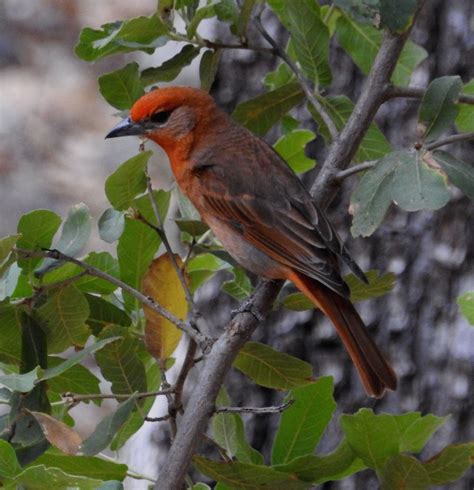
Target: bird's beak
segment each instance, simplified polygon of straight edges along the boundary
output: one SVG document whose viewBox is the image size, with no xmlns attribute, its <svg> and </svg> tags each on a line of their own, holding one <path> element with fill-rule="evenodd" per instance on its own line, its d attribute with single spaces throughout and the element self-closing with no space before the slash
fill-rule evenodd
<svg viewBox="0 0 474 490">
<path fill-rule="evenodd" d="M 135 123 L 128 117 L 115 126 L 104 138 L 112 138 L 126 136 L 137 135 L 141 135 L 145 134 L 145 129 L 140 123 Z"/>
</svg>

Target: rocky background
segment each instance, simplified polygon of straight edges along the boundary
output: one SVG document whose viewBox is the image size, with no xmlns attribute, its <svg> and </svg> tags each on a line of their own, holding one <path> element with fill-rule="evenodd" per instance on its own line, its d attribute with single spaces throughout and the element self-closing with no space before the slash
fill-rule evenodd
<svg viewBox="0 0 474 490">
<path fill-rule="evenodd" d="M 340 412 L 352 412 L 365 405 L 390 412 L 414 410 L 452 416 L 426 449 L 425 457 L 435 453 L 443 444 L 474 439 L 474 329 L 460 316 L 455 297 L 474 288 L 474 236 L 473 203 L 454 190 L 452 201 L 438 212 L 405 213 L 392 209 L 382 225 L 371 238 L 354 240 L 349 237 L 348 201 L 357 177 L 347 179 L 329 214 L 362 267 L 396 272 L 398 285 L 390 295 L 359 305 L 362 315 L 393 361 L 400 378 L 400 389 L 377 402 L 366 398 L 332 327 L 317 312 L 287 313 L 277 312 L 256 332 L 255 339 L 312 362 L 316 374 L 333 374 L 336 382 L 336 398 Z M 111 20 L 147 14 L 155 7 L 155 0 L 100 0 L 0 0 L 0 236 L 14 232 L 20 215 L 34 208 L 50 208 L 65 216 L 68 206 L 85 201 L 96 219 L 107 205 L 102 182 L 118 164 L 136 152 L 136 142 L 127 139 L 104 141 L 103 136 L 116 122 L 111 108 L 101 99 L 96 82 L 97 76 L 120 66 L 131 56 L 114 57 L 90 66 L 75 58 L 72 50 L 82 26 L 96 27 Z M 431 78 L 459 73 L 465 83 L 474 76 L 474 5 L 471 0 L 428 0 L 411 38 L 429 51 L 429 58 L 416 70 L 411 84 L 424 87 Z M 225 51 L 213 94 L 229 112 L 240 101 L 262 92 L 261 77 L 276 61 L 268 56 L 247 52 Z M 153 475 L 167 442 L 166 427 L 149 424 L 119 455 L 135 469 Z M 396 149 L 414 141 L 416 101 L 395 100 L 383 105 L 377 116 L 378 123 Z M 363 77 L 336 43 L 332 44 L 335 80 L 330 91 L 357 98 Z M 281 402 L 281 395 L 254 387 L 236 372 L 227 382 L 235 405 L 268 405 Z M 220 296 L 217 282 L 202 290 L 199 301 L 216 329 L 229 318 L 229 308 L 235 306 L 229 298 Z M 278 416 L 248 416 L 248 429 L 253 445 L 268 455 Z M 324 489 L 377 489 L 377 484 L 366 472 L 342 483 L 326 484 Z M 88 413 L 80 406 L 74 413 L 84 432 L 91 431 L 101 413 Z M 331 450 L 338 442 L 338 428 L 334 422 L 319 449 Z M 182 74 L 179 84 L 198 85 L 195 63 Z M 455 154 L 473 164 L 473 144 L 456 145 Z M 168 187 L 171 181 L 166 166 L 156 166 L 156 183 Z M 325 151 L 319 139 L 309 146 L 309 154 L 321 162 Z M 145 68 L 162 62 L 156 55 L 135 57 Z M 463 490 L 474 487 L 473 475 L 448 488 Z M 285 34 L 268 19 L 269 30 L 283 42 Z M 297 116 L 314 130 L 308 114 L 301 111 Z M 89 248 L 105 247 L 94 237 Z M 127 488 L 146 488 L 130 482 Z M 274 131 L 268 136 L 271 142 L 277 136 Z M 164 159 L 157 151 L 157 164 Z M 315 176 L 305 175 L 308 183 Z"/>
</svg>

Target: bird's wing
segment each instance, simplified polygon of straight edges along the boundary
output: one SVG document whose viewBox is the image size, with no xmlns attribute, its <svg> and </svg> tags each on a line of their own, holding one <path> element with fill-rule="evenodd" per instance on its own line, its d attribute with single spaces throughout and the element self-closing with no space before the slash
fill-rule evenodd
<svg viewBox="0 0 474 490">
<path fill-rule="evenodd" d="M 347 260 L 345 249 L 334 230 L 323 213 L 313 203 L 311 197 L 294 174 L 274 151 L 260 140 L 253 139 L 252 144 L 258 144 L 257 148 L 244 148 L 238 157 L 227 154 L 222 158 L 223 152 L 218 152 L 221 156 L 218 162 L 208 154 L 197 163 L 196 170 L 200 183 L 199 188 L 200 200 L 206 211 L 224 221 L 255 247 L 269 255 L 272 259 L 321 282 L 343 296 L 348 296 L 348 287 L 340 276 L 337 256 Z M 259 165 L 248 164 L 249 159 L 259 157 Z"/>
</svg>

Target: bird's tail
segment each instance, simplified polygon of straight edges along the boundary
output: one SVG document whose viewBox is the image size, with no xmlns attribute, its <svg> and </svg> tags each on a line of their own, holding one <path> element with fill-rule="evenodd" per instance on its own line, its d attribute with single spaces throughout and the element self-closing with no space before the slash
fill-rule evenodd
<svg viewBox="0 0 474 490">
<path fill-rule="evenodd" d="M 293 272 L 290 279 L 333 323 L 358 372 L 365 389 L 368 394 L 377 398 L 382 397 L 386 389 L 395 390 L 397 386 L 397 376 L 392 368 L 369 335 L 365 325 L 351 302 L 312 278 Z"/>
</svg>

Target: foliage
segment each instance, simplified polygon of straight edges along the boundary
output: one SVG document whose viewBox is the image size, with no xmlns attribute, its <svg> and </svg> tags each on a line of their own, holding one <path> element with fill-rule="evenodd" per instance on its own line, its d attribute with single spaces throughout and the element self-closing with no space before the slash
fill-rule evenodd
<svg viewBox="0 0 474 490">
<path fill-rule="evenodd" d="M 97 221 L 100 238 L 115 247 L 114 253 L 93 252 L 81 257 L 92 230 L 92 219 L 86 205 L 73 206 L 64 220 L 50 210 L 33 210 L 20 218 L 16 233 L 0 239 L 0 323 L 1 401 L 11 412 L 1 417 L 0 478 L 4 488 L 123 488 L 122 481 L 132 470 L 125 465 L 103 459 L 100 452 L 108 447 L 117 451 L 143 424 L 158 390 L 166 388 L 166 371 L 182 335 L 179 322 L 185 322 L 190 305 L 186 289 L 192 294 L 220 270 L 233 276 L 222 284 L 222 291 L 240 301 L 252 295 L 252 281 L 219 245 L 190 204 L 178 191 L 152 190 L 146 174 L 152 151 L 141 151 L 121 164 L 105 181 L 105 193 L 111 205 Z M 332 377 L 314 378 L 310 364 L 265 345 L 248 341 L 232 365 L 257 385 L 286 392 L 285 400 L 293 403 L 281 414 L 269 462 L 247 442 L 243 418 L 237 413 L 217 412 L 212 417 L 212 437 L 219 446 L 223 462 L 195 454 L 194 465 L 204 475 L 218 482 L 217 488 L 265 488 L 304 489 L 328 481 L 339 480 L 368 468 L 375 472 L 383 489 L 426 488 L 459 479 L 472 463 L 473 444 L 450 445 L 426 461 L 417 456 L 446 418 L 412 412 L 399 415 L 376 414 L 366 408 L 338 419 L 343 436 L 331 454 L 314 453 L 335 412 Z M 345 95 L 323 95 L 318 89 L 331 84 L 333 64 L 328 46 L 335 38 L 364 75 L 370 72 L 386 30 L 402 32 L 410 27 L 417 6 L 414 0 L 335 0 L 333 5 L 323 7 L 311 0 L 298 0 L 298 8 L 279 0 L 266 1 L 291 37 L 284 51 L 300 71 L 300 80 L 285 62 L 264 77 L 265 93 L 237 105 L 232 117 L 261 137 L 278 123 L 282 133 L 274 148 L 297 174 L 311 170 L 317 163 L 306 155 L 306 145 L 318 136 L 288 114 L 304 101 L 319 132 L 329 146 L 334 137 L 319 107 L 305 97 L 301 77 L 314 88 L 314 96 L 338 132 L 343 129 L 355 106 Z M 417 128 L 413 128 L 413 149 L 394 150 L 375 122 L 370 125 L 354 156 L 354 163 L 373 162 L 359 180 L 351 198 L 352 234 L 368 236 L 377 231 L 392 203 L 408 212 L 438 209 L 449 202 L 451 184 L 474 200 L 474 173 L 471 166 L 440 149 L 443 135 L 455 126 L 462 132 L 473 132 L 474 107 L 458 103 L 460 93 L 473 94 L 473 80 L 464 85 L 458 76 L 445 76 L 432 81 L 421 99 Z M 197 58 L 202 89 L 210 90 L 226 45 L 200 37 L 200 24 L 205 18 L 226 24 L 237 45 L 245 48 L 247 27 L 260 2 L 225 0 L 209 2 L 162 0 L 152 15 L 107 23 L 99 29 L 84 28 L 74 52 L 88 63 L 113 55 L 140 51 L 151 54 L 172 40 L 181 43 L 180 51 L 159 66 L 143 69 L 135 61 L 99 77 L 99 91 L 113 108 L 126 112 L 151 84 L 172 81 Z M 79 402 L 98 402 L 110 395 L 117 398 L 117 408 L 100 421 L 94 434 L 82 441 L 68 411 Z M 354 302 L 387 294 L 395 284 L 394 274 L 368 271 L 368 285 L 351 276 L 346 277 Z M 172 192 L 179 202 L 180 218 L 173 221 L 190 253 L 184 262 L 168 253 L 164 227 Z M 407 85 L 416 66 L 428 55 L 423 48 L 408 40 L 392 76 L 393 84 Z M 280 303 L 288 309 L 302 310 L 314 307 L 301 293 L 287 295 Z M 465 319 L 474 324 L 474 294 L 469 291 L 457 299 Z M 164 319 L 155 307 L 156 302 L 179 321 Z M 227 393 L 222 389 L 216 404 L 231 406 Z M 172 16 L 180 16 L 186 29 L 177 33 Z M 98 376 L 110 382 L 110 392 L 101 393 Z M 94 354 L 96 370 L 82 362 Z M 65 255 L 46 252 L 51 247 Z M 203 482 L 192 488 L 209 488 Z"/>
</svg>

